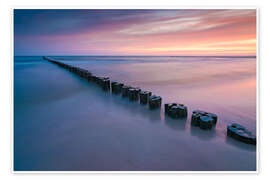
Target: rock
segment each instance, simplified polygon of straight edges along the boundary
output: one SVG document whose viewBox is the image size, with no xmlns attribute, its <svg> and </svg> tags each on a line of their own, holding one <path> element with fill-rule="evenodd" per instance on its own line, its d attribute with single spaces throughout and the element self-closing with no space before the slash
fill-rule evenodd
<svg viewBox="0 0 270 180">
<path fill-rule="evenodd" d="M 140 100 L 140 104 L 147 104 L 149 100 L 149 97 L 153 94 L 151 92 L 147 91 L 141 91 L 139 94 Z"/>
<path fill-rule="evenodd" d="M 166 114 L 173 118 L 180 118 L 187 117 L 187 107 L 182 104 L 174 103 L 168 103 L 170 104 L 165 104 L 165 114 Z"/>
<path fill-rule="evenodd" d="M 198 110 L 194 110 L 192 114 L 191 120 L 191 124 L 194 126 L 198 126 L 202 129 L 211 129 L 213 125 L 215 125 L 217 123 L 217 119 L 218 119 L 216 114 L 212 113 L 209 113 L 204 111 Z"/>
<path fill-rule="evenodd" d="M 161 107 L 162 99 L 160 96 L 153 95 L 149 97 L 149 108 L 152 109 L 156 109 Z"/>
<path fill-rule="evenodd" d="M 128 91 L 128 96 L 130 101 L 135 101 L 139 100 L 139 92 L 142 91 L 138 88 L 129 88 Z"/>
<path fill-rule="evenodd" d="M 254 135 L 248 130 L 244 127 L 236 123 L 232 123 L 232 124 L 227 126 L 227 136 L 229 136 L 237 140 L 244 142 L 248 144 L 252 144 L 256 145 L 256 136 Z"/>
</svg>

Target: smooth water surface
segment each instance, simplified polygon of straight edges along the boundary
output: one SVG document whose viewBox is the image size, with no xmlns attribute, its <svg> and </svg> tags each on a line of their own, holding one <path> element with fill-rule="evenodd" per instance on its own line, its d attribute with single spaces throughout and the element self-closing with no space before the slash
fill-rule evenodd
<svg viewBox="0 0 270 180">
<path fill-rule="evenodd" d="M 184 103 L 188 108 L 189 114 L 187 119 L 175 120 L 165 117 L 163 108 L 159 111 L 149 111 L 147 107 L 109 93 L 102 92 L 97 86 L 82 79 L 68 71 L 46 61 L 39 57 L 15 57 L 14 66 L 14 170 L 86 170 L 90 171 L 99 170 L 170 170 L 193 171 L 191 170 L 228 171 L 256 170 L 256 147 L 242 143 L 226 137 L 226 125 L 232 122 L 236 122 L 245 126 L 254 133 L 256 133 L 256 57 L 250 57 L 108 57 L 104 56 L 70 57 L 53 57 L 57 60 L 84 68 L 97 75 L 109 77 L 113 80 L 151 91 L 155 94 L 162 96 L 163 103 L 172 102 Z M 217 113 L 219 119 L 215 128 L 210 131 L 206 131 L 190 126 L 191 112 L 196 109 Z"/>
</svg>

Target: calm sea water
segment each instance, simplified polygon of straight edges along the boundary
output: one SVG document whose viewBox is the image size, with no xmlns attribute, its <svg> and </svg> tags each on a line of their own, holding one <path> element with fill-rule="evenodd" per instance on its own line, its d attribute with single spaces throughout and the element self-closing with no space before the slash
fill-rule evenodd
<svg viewBox="0 0 270 180">
<path fill-rule="evenodd" d="M 256 134 L 256 57 L 121 57 L 69 56 L 67 57 L 53 57 L 57 60 L 84 68 L 97 75 L 105 76 L 128 85 L 137 86 L 144 90 L 148 90 L 163 97 L 163 103 L 172 102 L 184 103 L 188 108 L 189 114 L 187 120 L 175 120 L 165 117 L 163 108 L 159 111 L 149 111 L 147 107 L 108 93 L 103 92 L 93 84 L 87 82 L 67 71 L 45 61 L 40 57 L 14 57 L 14 170 L 21 170 L 178 170 L 190 171 L 195 170 L 232 170 L 256 170 L 256 147 L 242 143 L 226 137 L 226 125 L 232 122 L 240 123 Z M 191 113 L 195 108 L 215 113 L 220 117 L 216 126 L 212 131 L 206 131 L 190 126 Z"/>
</svg>

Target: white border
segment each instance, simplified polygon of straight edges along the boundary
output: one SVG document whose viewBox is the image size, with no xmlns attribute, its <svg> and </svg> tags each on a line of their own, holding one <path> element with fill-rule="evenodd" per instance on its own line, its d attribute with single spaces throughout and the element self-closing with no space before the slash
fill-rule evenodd
<svg viewBox="0 0 270 180">
<path fill-rule="evenodd" d="M 260 141 L 260 115 L 259 117 L 260 111 L 259 107 L 260 105 L 259 97 L 260 99 L 259 90 L 260 83 L 259 72 L 260 68 L 259 59 L 260 50 L 259 48 L 260 40 L 259 31 L 260 33 L 259 22 L 259 8 L 255 6 L 209 6 L 190 6 L 180 7 L 164 6 L 160 7 L 156 6 L 152 7 L 131 6 L 110 7 L 106 6 L 84 7 L 76 7 L 72 6 L 60 7 L 56 6 L 52 7 L 30 6 L 15 6 L 11 8 L 11 29 L 13 33 L 11 33 L 11 52 L 12 62 L 11 71 L 12 82 L 11 84 L 12 92 L 11 115 L 11 125 L 12 129 L 11 136 L 11 147 L 12 151 L 11 156 L 12 161 L 11 164 L 11 173 L 16 174 L 69 174 L 102 174 L 106 173 L 111 174 L 150 174 L 154 173 L 159 174 L 211 174 L 209 173 L 218 174 L 259 174 L 259 162 L 260 164 L 259 148 L 261 144 Z M 13 99 L 14 93 L 14 76 L 13 78 L 14 70 L 14 37 L 14 28 L 13 15 L 14 9 L 180 9 L 178 10 L 185 9 L 256 9 L 256 134 L 257 138 L 256 153 L 256 171 L 14 171 L 14 118 L 14 103 Z"/>
</svg>

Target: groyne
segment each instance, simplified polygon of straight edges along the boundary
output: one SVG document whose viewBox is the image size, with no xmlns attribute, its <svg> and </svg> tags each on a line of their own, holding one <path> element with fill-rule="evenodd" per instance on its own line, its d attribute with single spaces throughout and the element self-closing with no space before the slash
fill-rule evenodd
<svg viewBox="0 0 270 180">
<path fill-rule="evenodd" d="M 150 110 L 160 109 L 162 104 L 162 97 L 154 94 L 149 91 L 144 91 L 138 87 L 134 87 L 115 81 L 111 82 L 110 77 L 103 77 L 97 76 L 87 70 L 61 62 L 49 57 L 43 56 L 43 59 L 48 61 L 61 67 L 77 75 L 86 80 L 99 86 L 101 90 L 117 95 L 121 95 L 123 98 L 127 98 L 131 101 L 139 101 L 140 104 L 147 105 Z M 199 110 L 192 111 L 191 121 L 191 125 L 199 127 L 200 129 L 207 130 L 214 129 L 219 117 L 215 114 Z M 250 144 L 256 145 L 256 136 L 244 127 L 236 123 L 234 123 L 227 126 L 227 136 L 231 137 L 237 140 Z M 180 119 L 187 118 L 188 114 L 188 107 L 183 104 L 175 103 L 169 103 L 164 105 L 165 107 L 165 115 L 170 117 L 174 119 Z"/>
</svg>

